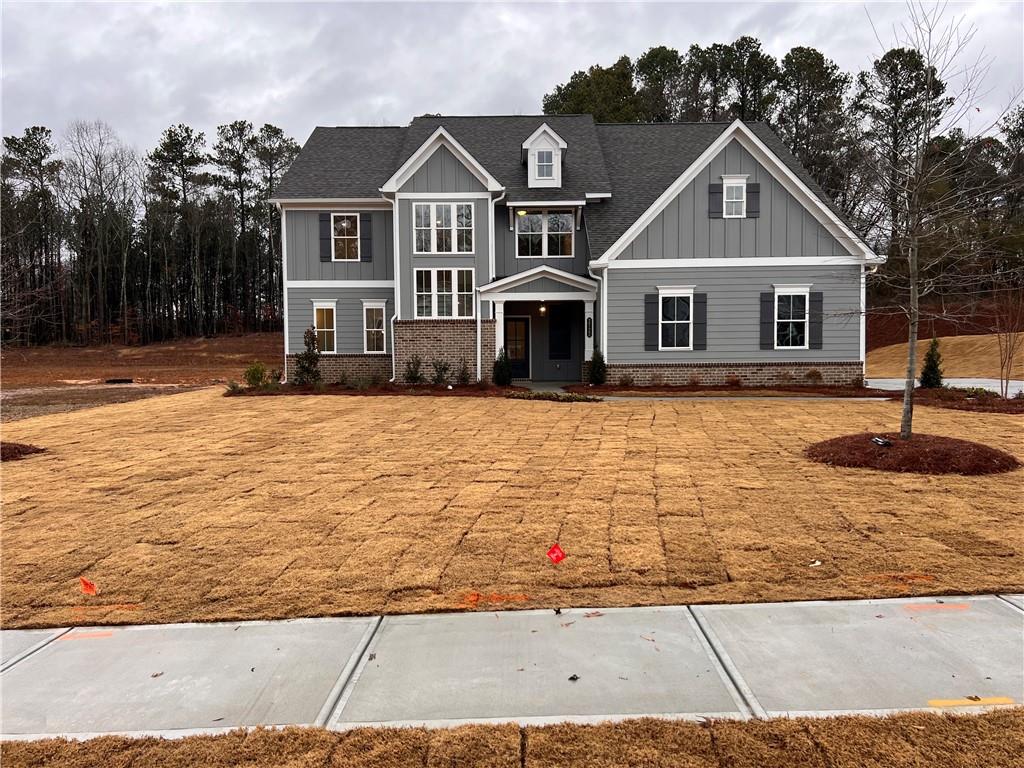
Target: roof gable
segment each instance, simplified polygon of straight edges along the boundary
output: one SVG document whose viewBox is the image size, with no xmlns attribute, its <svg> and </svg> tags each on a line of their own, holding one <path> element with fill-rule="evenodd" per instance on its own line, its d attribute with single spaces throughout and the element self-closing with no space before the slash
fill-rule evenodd
<svg viewBox="0 0 1024 768">
<path fill-rule="evenodd" d="M 444 147 L 469 170 L 488 191 L 498 192 L 505 189 L 473 155 L 468 152 L 442 125 L 434 131 L 380 188 L 382 193 L 393 193 L 398 191 L 430 158 L 440 147 Z"/>
</svg>

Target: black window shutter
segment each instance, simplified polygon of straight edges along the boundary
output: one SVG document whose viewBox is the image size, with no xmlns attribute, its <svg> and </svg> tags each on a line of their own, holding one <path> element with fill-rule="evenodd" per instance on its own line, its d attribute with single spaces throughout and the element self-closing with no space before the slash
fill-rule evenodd
<svg viewBox="0 0 1024 768">
<path fill-rule="evenodd" d="M 695 293 L 693 296 L 693 350 L 707 350 L 707 293 Z"/>
<path fill-rule="evenodd" d="M 809 295 L 809 349 L 823 349 L 823 292 L 811 292 Z"/>
<path fill-rule="evenodd" d="M 330 262 L 332 258 L 331 215 L 328 211 L 319 213 L 319 233 L 320 245 L 319 256 L 321 262 Z"/>
<path fill-rule="evenodd" d="M 760 349 L 765 350 L 770 350 L 774 348 L 774 301 L 775 299 L 774 292 L 762 292 L 760 295 Z"/>
<path fill-rule="evenodd" d="M 646 294 L 644 297 L 644 347 L 645 351 L 657 351 L 659 347 L 659 294 Z"/>
<path fill-rule="evenodd" d="M 708 210 L 709 218 L 723 218 L 723 184 L 720 183 L 716 184 L 710 184 L 708 188 L 709 195 Z"/>
<path fill-rule="evenodd" d="M 359 216 L 359 231 L 360 237 L 359 250 L 361 262 L 371 262 L 373 257 L 372 248 L 372 221 L 370 213 L 361 213 Z"/>
<path fill-rule="evenodd" d="M 760 214 L 760 183 L 751 183 L 746 185 L 746 218 L 759 218 Z"/>
</svg>

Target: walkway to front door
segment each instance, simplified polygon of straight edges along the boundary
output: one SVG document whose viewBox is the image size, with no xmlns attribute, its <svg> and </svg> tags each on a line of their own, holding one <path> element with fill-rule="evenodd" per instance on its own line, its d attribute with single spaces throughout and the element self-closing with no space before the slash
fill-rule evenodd
<svg viewBox="0 0 1024 768">
<path fill-rule="evenodd" d="M 530 318 L 525 316 L 505 316 L 504 330 L 506 349 L 514 379 L 527 379 L 531 377 L 530 364 Z"/>
</svg>

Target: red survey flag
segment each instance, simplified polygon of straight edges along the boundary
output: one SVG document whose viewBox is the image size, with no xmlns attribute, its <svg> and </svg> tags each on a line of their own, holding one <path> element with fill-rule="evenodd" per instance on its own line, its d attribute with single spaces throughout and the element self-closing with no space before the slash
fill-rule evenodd
<svg viewBox="0 0 1024 768">
<path fill-rule="evenodd" d="M 95 583 L 84 577 L 80 576 L 80 584 L 82 592 L 87 595 L 97 595 L 98 591 Z"/>
<path fill-rule="evenodd" d="M 553 563 L 557 564 L 567 556 L 565 554 L 557 542 L 547 551 L 547 556 Z"/>
</svg>

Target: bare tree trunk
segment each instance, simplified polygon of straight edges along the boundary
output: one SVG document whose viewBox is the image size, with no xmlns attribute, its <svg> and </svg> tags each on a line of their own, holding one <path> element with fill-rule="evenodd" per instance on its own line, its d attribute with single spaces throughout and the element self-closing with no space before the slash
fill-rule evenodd
<svg viewBox="0 0 1024 768">
<path fill-rule="evenodd" d="M 909 318 L 907 364 L 906 377 L 903 400 L 900 437 L 904 440 L 910 440 L 912 433 L 914 391 L 916 383 L 916 346 L 918 333 L 919 319 L 918 272 L 918 245 L 916 236 L 912 236 L 909 246 L 908 260 L 909 282 Z"/>
</svg>

